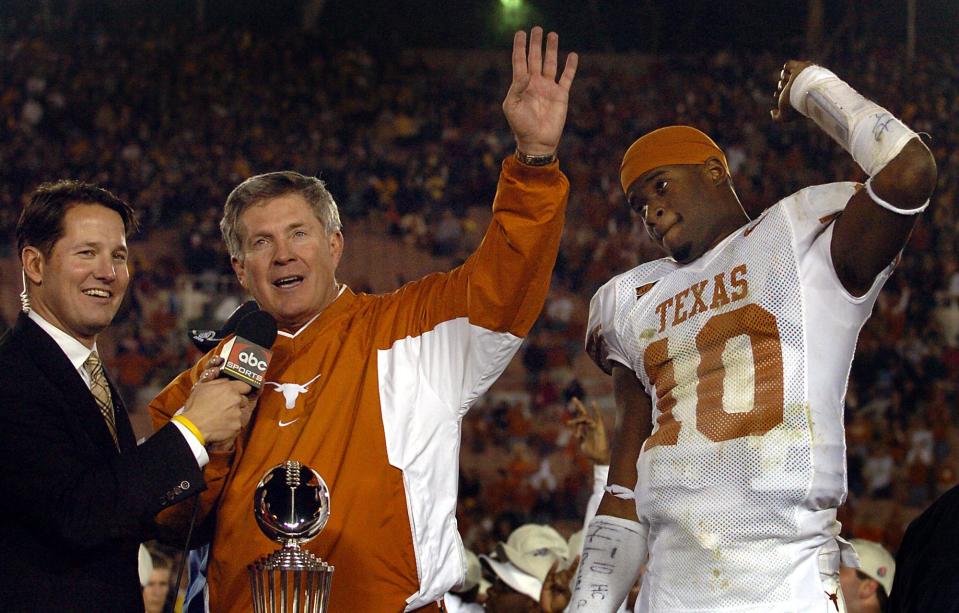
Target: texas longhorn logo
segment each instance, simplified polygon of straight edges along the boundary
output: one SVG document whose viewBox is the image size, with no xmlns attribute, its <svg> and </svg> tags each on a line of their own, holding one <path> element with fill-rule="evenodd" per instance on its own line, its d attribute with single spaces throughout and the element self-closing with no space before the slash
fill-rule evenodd
<svg viewBox="0 0 959 613">
<path fill-rule="evenodd" d="M 322 376 L 318 373 L 314 378 L 304 384 L 290 383 L 285 383 L 281 384 L 266 380 L 266 384 L 275 387 L 277 392 L 283 393 L 286 409 L 294 409 L 296 402 L 299 395 L 309 392 L 309 386 Z"/>
</svg>

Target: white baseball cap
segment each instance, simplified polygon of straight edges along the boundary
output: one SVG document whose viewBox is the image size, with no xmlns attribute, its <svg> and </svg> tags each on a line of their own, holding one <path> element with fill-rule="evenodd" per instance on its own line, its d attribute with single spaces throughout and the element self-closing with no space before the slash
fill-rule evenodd
<svg viewBox="0 0 959 613">
<path fill-rule="evenodd" d="M 508 561 L 500 561 L 484 554 L 479 556 L 495 573 L 504 583 L 514 590 L 528 596 L 538 602 L 540 598 L 540 594 L 542 590 L 543 580 L 537 578 L 522 571 Z"/>
<path fill-rule="evenodd" d="M 860 558 L 860 571 L 876 581 L 883 587 L 887 595 L 891 595 L 895 571 L 895 560 L 888 550 L 879 543 L 863 539 L 851 539 L 850 542 Z"/>
<path fill-rule="evenodd" d="M 147 548 L 142 543 L 139 545 L 138 556 L 138 574 L 141 585 L 141 587 L 146 587 L 149 582 L 151 576 L 154 568 L 153 566 L 152 557 Z"/>
<path fill-rule="evenodd" d="M 551 526 L 536 524 L 526 524 L 513 531 L 505 543 L 498 543 L 496 558 L 484 555 L 479 557 L 484 560 L 503 582 L 516 591 L 526 595 L 538 602 L 544 581 L 554 563 L 565 564 L 569 554 L 569 550 L 566 540 Z"/>
<path fill-rule="evenodd" d="M 554 562 L 558 560 L 564 564 L 569 557 L 569 548 L 565 539 L 553 528 L 547 525 L 535 524 L 525 524 L 512 532 L 505 543 L 498 543 L 499 560 L 510 562 L 522 571 L 537 578 L 542 582 L 546 577 Z"/>
</svg>

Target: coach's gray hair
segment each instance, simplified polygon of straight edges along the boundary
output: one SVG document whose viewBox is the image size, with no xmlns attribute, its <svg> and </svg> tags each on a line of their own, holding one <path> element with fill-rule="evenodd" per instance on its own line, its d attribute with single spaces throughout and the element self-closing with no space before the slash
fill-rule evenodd
<svg viewBox="0 0 959 613">
<path fill-rule="evenodd" d="M 232 257 L 239 258 L 242 252 L 242 242 L 239 229 L 239 218 L 247 208 L 265 201 L 292 193 L 301 195 L 307 202 L 316 218 L 322 223 L 328 237 L 342 228 L 337 205 L 321 179 L 309 177 L 293 171 L 279 171 L 250 177 L 237 186 L 229 195 L 224 206 L 224 215 L 220 223 L 221 232 Z"/>
</svg>

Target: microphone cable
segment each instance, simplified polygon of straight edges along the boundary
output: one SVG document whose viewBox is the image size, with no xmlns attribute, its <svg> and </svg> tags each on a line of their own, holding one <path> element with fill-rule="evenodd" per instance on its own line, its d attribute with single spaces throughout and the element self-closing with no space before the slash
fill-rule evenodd
<svg viewBox="0 0 959 613">
<path fill-rule="evenodd" d="M 194 498 L 194 503 L 187 535 L 181 555 L 181 559 L 175 582 L 173 586 L 172 597 L 167 599 L 167 603 L 170 609 L 164 608 L 165 613 L 174 613 L 176 603 L 179 597 L 180 586 L 184 568 L 188 563 L 188 558 L 193 531 L 198 515 L 200 494 L 197 494 Z"/>
</svg>

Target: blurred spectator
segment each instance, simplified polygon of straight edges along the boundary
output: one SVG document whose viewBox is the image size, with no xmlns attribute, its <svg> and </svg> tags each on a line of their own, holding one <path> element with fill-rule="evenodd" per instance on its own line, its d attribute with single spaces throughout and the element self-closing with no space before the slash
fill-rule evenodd
<svg viewBox="0 0 959 613">
<path fill-rule="evenodd" d="M 848 613 L 882 613 L 886 611 L 889 597 L 892 589 L 896 567 L 895 561 L 887 549 L 878 543 L 862 539 L 853 539 L 851 543 L 860 559 L 860 569 L 842 565 L 840 571 L 840 582 L 842 594 Z"/>
<path fill-rule="evenodd" d="M 143 597 L 145 613 L 166 613 L 167 600 L 171 590 L 171 562 L 164 556 L 154 553 L 152 555 L 153 569 L 147 583 L 143 589 Z"/>
</svg>

